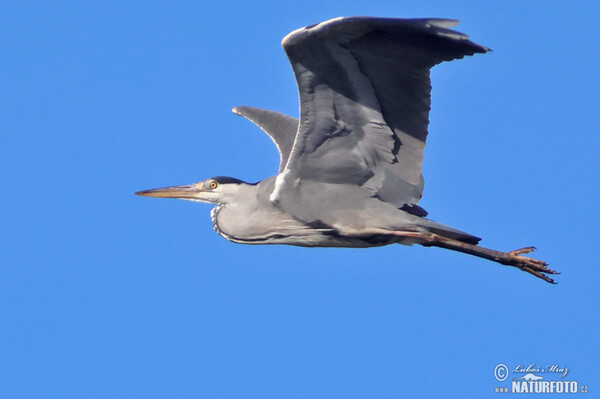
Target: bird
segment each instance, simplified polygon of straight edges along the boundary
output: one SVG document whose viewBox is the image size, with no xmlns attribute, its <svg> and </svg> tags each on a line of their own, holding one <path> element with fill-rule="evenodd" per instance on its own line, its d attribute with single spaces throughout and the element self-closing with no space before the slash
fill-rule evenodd
<svg viewBox="0 0 600 399">
<path fill-rule="evenodd" d="M 271 138 L 280 153 L 278 174 L 253 184 L 231 177 L 217 176 L 192 184 L 145 190 L 134 193 L 140 196 L 181 199 L 212 204 L 211 217 L 215 231 L 231 242 L 246 244 L 281 244 L 309 247 L 373 247 L 396 244 L 439 247 L 472 255 L 517 268 L 550 283 L 556 283 L 549 275 L 560 274 L 549 268 L 547 263 L 524 255 L 536 249 L 530 246 L 506 252 L 489 249 L 478 245 L 481 238 L 427 218 L 428 212 L 418 205 L 423 193 L 422 161 L 428 132 L 431 87 L 430 71 L 436 64 L 490 51 L 487 47 L 472 42 L 468 36 L 452 29 L 459 21 L 450 19 L 432 18 L 409 19 L 358 16 L 335 18 L 295 30 L 284 37 L 281 44 L 291 64 L 299 92 L 299 118 L 250 106 L 235 106 L 233 112 L 253 122 Z"/>
</svg>

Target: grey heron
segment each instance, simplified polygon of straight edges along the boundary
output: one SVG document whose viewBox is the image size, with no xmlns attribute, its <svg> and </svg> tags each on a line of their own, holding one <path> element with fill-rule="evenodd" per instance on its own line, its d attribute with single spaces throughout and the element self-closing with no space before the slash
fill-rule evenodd
<svg viewBox="0 0 600 399">
<path fill-rule="evenodd" d="M 555 281 L 547 275 L 558 274 L 542 261 L 524 256 L 535 248 L 529 247 L 507 252 L 492 250 L 477 245 L 481 238 L 426 218 L 427 212 L 418 205 L 424 186 L 421 167 L 428 129 L 430 104 L 430 69 L 439 63 L 486 52 L 490 49 L 470 41 L 467 35 L 450 29 L 459 21 L 444 19 L 407 19 L 364 17 L 340 17 L 292 31 L 281 42 L 291 64 L 299 89 L 300 119 L 276 112 L 245 106 L 235 107 L 233 112 L 250 120 L 269 135 L 279 150 L 280 160 L 278 174 L 253 184 L 229 177 L 214 177 L 194 184 L 146 190 L 135 193 L 143 196 L 181 199 L 216 204 L 211 213 L 213 227 L 223 237 L 233 242 L 247 244 L 283 244 L 312 247 L 371 247 L 398 243 L 408 245 L 436 246 L 473 255 L 518 268 L 551 283 Z"/>
</svg>

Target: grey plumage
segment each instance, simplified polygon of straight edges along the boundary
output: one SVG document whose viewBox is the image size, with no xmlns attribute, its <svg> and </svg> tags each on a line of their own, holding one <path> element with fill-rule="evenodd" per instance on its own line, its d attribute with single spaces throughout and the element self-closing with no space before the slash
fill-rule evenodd
<svg viewBox="0 0 600 399">
<path fill-rule="evenodd" d="M 276 146 L 280 155 L 280 164 L 278 173 L 282 172 L 286 165 L 293 146 L 299 123 L 298 119 L 275 111 L 271 111 L 249 106 L 237 106 L 232 111 L 236 114 L 244 117 L 256 124 L 260 128 L 272 139 Z"/>
<path fill-rule="evenodd" d="M 556 273 L 543 262 L 521 256 L 532 248 L 503 253 L 476 246 L 480 238 L 425 218 L 427 212 L 417 205 L 423 193 L 422 161 L 428 130 L 430 103 L 430 69 L 437 64 L 477 53 L 486 53 L 488 49 L 469 40 L 467 35 L 448 29 L 459 23 L 455 20 L 353 17 L 334 19 L 293 31 L 283 39 L 282 45 L 290 61 L 297 83 L 300 96 L 300 119 L 276 112 L 244 106 L 234 108 L 233 112 L 250 120 L 270 136 L 280 152 L 280 164 L 277 175 L 252 184 L 229 178 L 215 177 L 192 185 L 142 191 L 139 195 L 180 198 L 218 204 L 211 213 L 214 229 L 227 240 L 248 244 L 286 244 L 304 246 L 370 247 L 394 243 L 438 246 L 471 254 L 514 266 L 552 282 L 546 274 Z"/>
</svg>

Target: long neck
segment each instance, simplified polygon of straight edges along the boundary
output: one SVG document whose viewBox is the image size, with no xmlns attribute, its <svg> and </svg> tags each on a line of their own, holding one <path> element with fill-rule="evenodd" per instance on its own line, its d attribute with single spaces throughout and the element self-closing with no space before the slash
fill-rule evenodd
<svg viewBox="0 0 600 399">
<path fill-rule="evenodd" d="M 218 215 L 219 213 L 225 205 L 226 204 L 218 204 L 211 210 L 210 214 L 213 228 L 218 234 L 223 235 L 223 233 L 219 227 L 218 220 Z"/>
<path fill-rule="evenodd" d="M 216 232 L 228 240 L 235 241 L 234 236 L 237 236 L 237 231 L 240 226 L 244 226 L 247 219 L 257 208 L 258 200 L 257 195 L 260 187 L 256 185 L 242 183 L 238 185 L 225 196 L 223 203 L 218 203 L 211 211 L 211 218 L 213 227 Z"/>
<path fill-rule="evenodd" d="M 230 191 L 230 195 L 225 203 L 217 204 L 211 211 L 211 218 L 214 230 L 219 234 L 230 241 L 241 242 L 252 241 L 255 236 L 260 236 L 272 228 L 271 224 L 265 220 L 272 206 L 268 199 L 269 191 L 270 186 L 263 184 L 264 180 L 255 185 L 244 184 L 236 188 L 236 191 Z"/>
</svg>

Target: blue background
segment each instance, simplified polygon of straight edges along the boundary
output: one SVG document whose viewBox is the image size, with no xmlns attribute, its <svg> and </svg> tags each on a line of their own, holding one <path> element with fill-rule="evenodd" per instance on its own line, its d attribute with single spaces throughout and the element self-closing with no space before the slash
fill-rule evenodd
<svg viewBox="0 0 600 399">
<path fill-rule="evenodd" d="M 0 396 L 8 398 L 292 398 L 509 397 L 492 392 L 499 385 L 492 374 L 496 365 L 556 364 L 571 369 L 568 378 L 590 386 L 589 398 L 600 389 L 597 367 L 599 354 L 598 167 L 600 8 L 597 2 L 495 1 L 278 1 L 213 1 L 36 1 L 4 2 L 0 9 L 0 205 Z M 234 105 L 251 105 L 297 115 L 297 89 L 279 40 L 291 30 L 341 15 L 456 18 L 464 21 L 457 28 L 495 51 L 440 66 L 433 71 L 433 108 L 424 166 L 426 187 L 422 205 L 433 219 L 484 237 L 483 245 L 503 251 L 536 244 L 538 257 L 563 272 L 556 287 L 510 267 L 440 249 L 395 246 L 373 249 L 313 249 L 278 246 L 246 246 L 229 243 L 211 230 L 208 205 L 135 197 L 133 191 L 168 185 L 191 183 L 216 175 L 229 175 L 253 182 L 276 173 L 279 155 L 267 136 L 248 122 L 229 112 Z"/>
</svg>

